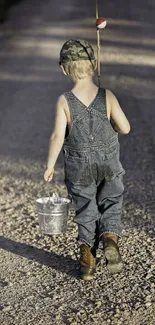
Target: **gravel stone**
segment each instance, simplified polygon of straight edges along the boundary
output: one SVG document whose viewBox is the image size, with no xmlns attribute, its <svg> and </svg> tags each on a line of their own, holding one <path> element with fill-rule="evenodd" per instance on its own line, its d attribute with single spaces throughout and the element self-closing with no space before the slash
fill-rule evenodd
<svg viewBox="0 0 155 325">
<path fill-rule="evenodd" d="M 153 258 L 154 257 L 155 257 L 155 250 L 151 252 Z"/>
</svg>

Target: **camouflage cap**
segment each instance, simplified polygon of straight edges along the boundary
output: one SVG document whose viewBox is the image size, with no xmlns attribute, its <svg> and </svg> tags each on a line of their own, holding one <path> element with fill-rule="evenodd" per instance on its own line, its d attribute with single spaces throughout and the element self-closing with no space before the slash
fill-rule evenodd
<svg viewBox="0 0 155 325">
<path fill-rule="evenodd" d="M 95 58 L 94 51 L 92 47 L 87 41 L 78 39 L 76 40 L 68 40 L 63 46 L 60 52 L 60 59 L 59 63 L 65 63 L 69 61 L 88 60 L 95 60 Z"/>
</svg>

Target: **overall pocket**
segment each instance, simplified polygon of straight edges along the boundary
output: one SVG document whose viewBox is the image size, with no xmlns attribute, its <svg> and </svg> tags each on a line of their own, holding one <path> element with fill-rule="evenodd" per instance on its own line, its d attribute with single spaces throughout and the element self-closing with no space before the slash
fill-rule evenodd
<svg viewBox="0 0 155 325">
<path fill-rule="evenodd" d="M 106 180 L 108 181 L 120 175 L 120 174 L 124 175 L 125 174 L 125 170 L 123 168 L 119 158 L 120 154 L 119 155 L 120 151 L 119 153 L 120 146 L 119 143 L 113 146 L 109 147 L 105 152 L 104 169 L 104 175 Z"/>
<path fill-rule="evenodd" d="M 64 166 L 65 176 L 65 180 L 72 183 L 73 184 L 85 185 L 85 186 L 89 184 L 90 182 L 91 177 L 90 172 L 89 165 L 85 157 L 78 157 L 80 156 L 76 153 L 72 154 L 64 155 Z"/>
</svg>

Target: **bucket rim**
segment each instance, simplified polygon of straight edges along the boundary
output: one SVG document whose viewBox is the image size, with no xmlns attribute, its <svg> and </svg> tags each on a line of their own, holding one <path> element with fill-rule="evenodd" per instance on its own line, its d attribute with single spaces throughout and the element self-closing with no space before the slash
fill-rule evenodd
<svg viewBox="0 0 155 325">
<path fill-rule="evenodd" d="M 60 197 L 59 199 L 63 201 L 61 202 L 56 203 L 53 205 L 58 205 L 56 204 L 60 205 L 58 204 L 62 205 L 64 204 L 64 205 L 72 203 L 71 202 L 71 200 L 67 198 Z M 45 204 L 46 201 L 49 201 L 49 197 L 47 196 L 45 197 L 41 197 L 36 199 L 36 203 L 43 204 Z M 51 203 L 53 203 L 52 201 Z M 52 200 L 52 197 L 51 198 Z"/>
</svg>

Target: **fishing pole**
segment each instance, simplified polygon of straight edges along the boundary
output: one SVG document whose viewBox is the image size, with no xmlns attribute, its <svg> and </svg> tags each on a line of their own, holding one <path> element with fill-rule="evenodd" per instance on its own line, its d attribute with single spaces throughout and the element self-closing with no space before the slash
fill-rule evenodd
<svg viewBox="0 0 155 325">
<path fill-rule="evenodd" d="M 103 18 L 99 18 L 99 11 L 98 0 L 96 0 L 96 20 L 97 36 L 97 66 L 98 82 L 98 87 L 100 87 L 100 30 L 105 28 L 107 24 L 106 20 Z"/>
</svg>

